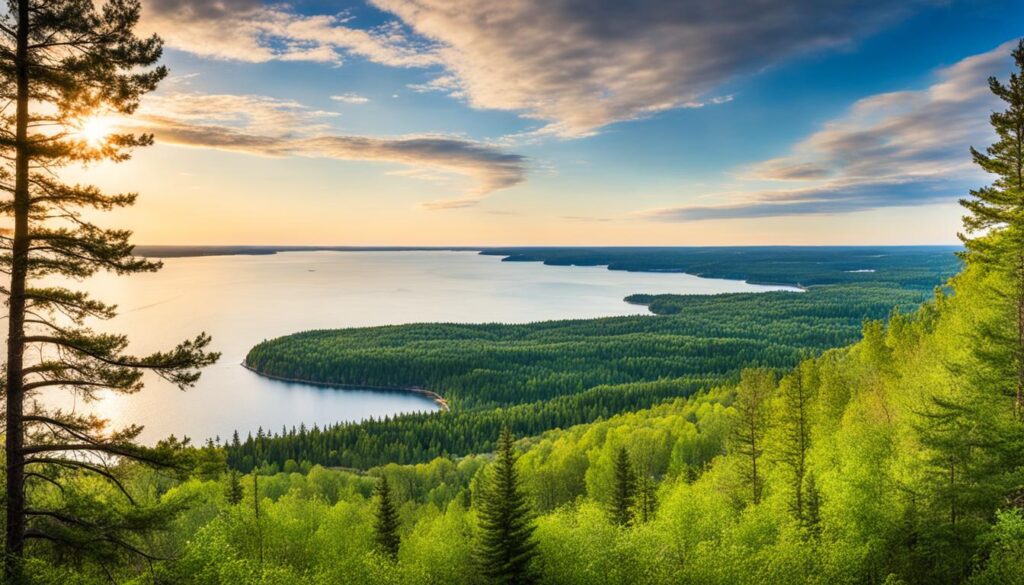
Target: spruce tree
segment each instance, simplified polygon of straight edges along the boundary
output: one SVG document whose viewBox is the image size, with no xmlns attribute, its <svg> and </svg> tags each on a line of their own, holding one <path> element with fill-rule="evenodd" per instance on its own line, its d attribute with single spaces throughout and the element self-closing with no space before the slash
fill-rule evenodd
<svg viewBox="0 0 1024 585">
<path fill-rule="evenodd" d="M 633 518 L 633 509 L 636 497 L 636 476 L 628 452 L 625 447 L 618 447 L 614 462 L 614 479 L 610 511 L 612 521 L 619 526 L 625 526 L 631 523 Z"/>
<path fill-rule="evenodd" d="M 244 492 L 240 479 L 240 474 L 237 470 L 231 469 L 226 476 L 225 497 L 226 501 L 232 505 L 237 505 L 243 500 Z"/>
<path fill-rule="evenodd" d="M 85 325 L 87 319 L 111 319 L 117 309 L 71 287 L 40 283 L 43 277 L 79 280 L 104 270 L 124 275 L 157 270 L 161 264 L 132 256 L 129 230 L 103 228 L 91 222 L 92 213 L 132 205 L 136 194 L 106 194 L 94 186 L 65 183 L 60 178 L 62 168 L 94 162 L 127 160 L 133 148 L 152 144 L 152 136 L 114 133 L 102 138 L 82 131 L 91 118 L 129 115 L 168 72 L 156 65 L 163 47 L 159 37 L 139 38 L 133 32 L 141 14 L 138 0 L 9 0 L 0 18 L 0 77 L 5 98 L 0 117 L 0 190 L 10 195 L 0 203 L 0 212 L 12 219 L 0 240 L 6 251 L 0 263 L 11 279 L 0 292 L 6 297 L 8 329 L 5 395 L 6 512 L 5 572 L 8 582 L 17 582 L 26 539 L 43 542 L 75 554 L 110 554 L 111 548 L 143 553 L 131 540 L 132 531 L 149 525 L 139 508 L 127 518 L 115 517 L 113 509 L 78 509 L 69 497 L 54 507 L 26 500 L 30 485 L 59 485 L 75 474 L 96 474 L 132 499 L 110 462 L 134 460 L 160 466 L 173 464 L 172 442 L 151 450 L 134 444 L 141 427 L 109 430 L 95 417 L 46 409 L 32 397 L 42 390 L 60 388 L 88 400 L 99 399 L 104 391 L 132 393 L 142 389 L 142 372 L 148 370 L 184 389 L 198 380 L 198 369 L 217 358 L 206 350 L 210 338 L 203 334 L 168 351 L 140 357 L 127 353 L 128 339 L 121 335 L 97 332 Z"/>
<path fill-rule="evenodd" d="M 374 535 L 376 544 L 381 553 L 393 560 L 397 559 L 400 543 L 400 537 L 398 533 L 400 526 L 400 520 L 394 503 L 390 485 L 386 476 L 382 476 L 375 485 L 375 510 Z"/>
<path fill-rule="evenodd" d="M 974 162 L 985 171 L 996 177 L 991 185 L 971 191 L 970 196 L 959 201 L 968 212 L 963 219 L 966 234 L 958 234 L 965 245 L 964 259 L 969 263 L 997 271 L 1005 276 L 1007 288 L 994 295 L 994 300 L 1006 308 L 1005 322 L 1012 325 L 1012 331 L 998 331 L 986 328 L 980 333 L 978 357 L 1006 374 L 1002 385 L 1014 399 L 1014 410 L 1018 418 L 1024 418 L 1024 40 L 1011 52 L 1017 68 L 1005 84 L 995 77 L 989 79 L 990 91 L 1006 104 L 1006 110 L 991 113 L 989 121 L 999 139 L 982 152 L 972 147 L 971 152 Z M 1008 356 L 987 353 L 986 348 L 1002 345 L 1013 349 Z"/>
<path fill-rule="evenodd" d="M 536 553 L 533 533 L 532 514 L 524 492 L 521 487 L 515 465 L 516 459 L 513 436 L 507 426 L 501 430 L 497 448 L 496 459 L 489 469 L 489 475 L 482 487 L 482 492 L 478 500 L 478 556 L 482 573 L 492 582 L 511 585 L 525 585 L 535 581 L 532 563 Z"/>
</svg>

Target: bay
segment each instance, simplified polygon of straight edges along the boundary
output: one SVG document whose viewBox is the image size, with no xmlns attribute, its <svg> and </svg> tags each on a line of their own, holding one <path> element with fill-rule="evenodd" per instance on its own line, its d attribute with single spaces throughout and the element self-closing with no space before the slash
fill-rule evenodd
<svg viewBox="0 0 1024 585">
<path fill-rule="evenodd" d="M 243 436 L 260 428 L 275 431 L 300 425 L 323 425 L 439 408 L 430 399 L 416 394 L 358 389 L 337 389 L 269 380 L 240 366 L 249 349 L 262 340 L 305 330 L 425 322 L 495 322 L 518 323 L 544 320 L 646 314 L 646 308 L 625 303 L 622 298 L 633 293 L 707 294 L 780 290 L 788 287 L 753 285 L 739 281 L 701 278 L 687 274 L 610 271 L 604 267 L 547 266 L 531 262 L 502 262 L 500 257 L 480 255 L 474 252 L 398 251 L 350 252 L 324 251 L 316 252 L 285 252 L 271 255 L 165 258 L 162 271 L 125 278 L 104 273 L 80 284 L 99 299 L 119 304 L 120 316 L 96 327 L 128 334 L 133 352 L 143 353 L 167 348 L 204 330 L 213 336 L 212 348 L 222 353 L 221 361 L 206 370 L 197 386 L 184 392 L 151 375 L 144 391 L 133 396 L 107 395 L 100 401 L 87 404 L 56 391 L 41 396 L 48 405 L 95 413 L 117 426 L 134 423 L 146 426 L 141 439 L 148 444 L 172 434 L 198 441 L 218 437 L 226 441 L 236 429 Z"/>
</svg>

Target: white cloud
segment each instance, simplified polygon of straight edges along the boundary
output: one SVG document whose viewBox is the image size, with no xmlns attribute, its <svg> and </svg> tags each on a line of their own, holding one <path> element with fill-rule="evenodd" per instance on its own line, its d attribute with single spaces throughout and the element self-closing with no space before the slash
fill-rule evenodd
<svg viewBox="0 0 1024 585">
<path fill-rule="evenodd" d="M 371 0 L 377 6 L 396 15 L 418 34 L 432 41 L 447 71 L 432 82 L 417 85 L 414 89 L 447 91 L 463 98 L 474 107 L 516 111 L 547 123 L 545 133 L 566 136 L 587 135 L 610 123 L 641 118 L 670 109 L 720 103 L 730 98 L 717 95 L 722 85 L 739 75 L 756 71 L 797 54 L 841 44 L 875 29 L 920 2 L 895 3 L 884 0 L 810 0 L 709 2 L 705 0 L 649 0 L 591 3 L 569 0 Z"/>
<path fill-rule="evenodd" d="M 330 96 L 332 100 L 353 105 L 360 105 L 368 103 L 371 101 L 369 98 L 355 93 L 343 93 L 345 94 L 334 95 Z"/>
<path fill-rule="evenodd" d="M 264 62 L 274 60 L 340 63 L 345 55 L 356 55 L 378 63 L 402 67 L 423 67 L 437 62 L 428 46 L 409 39 L 396 23 L 389 23 L 369 29 L 355 28 L 347 14 L 302 15 L 285 3 L 266 4 L 258 0 L 149 0 L 143 3 L 142 31 L 158 33 L 172 47 L 206 57 L 252 62 Z"/>
<path fill-rule="evenodd" d="M 133 131 L 152 132 L 160 143 L 221 150 L 273 157 L 299 156 L 402 164 L 410 167 L 408 176 L 435 177 L 440 173 L 453 174 L 471 179 L 474 185 L 453 200 L 424 203 L 428 209 L 442 209 L 474 205 L 495 191 L 512 187 L 526 180 L 526 158 L 490 145 L 457 137 L 433 135 L 378 137 L 344 135 L 334 132 L 328 122 L 335 113 L 310 109 L 294 101 L 247 95 L 177 93 L 151 96 L 143 104 L 136 116 L 122 121 L 122 125 Z"/>
<path fill-rule="evenodd" d="M 441 67 L 434 79 L 409 86 L 415 91 L 441 91 L 465 101 L 473 107 L 513 111 L 546 124 L 540 135 L 584 136 L 615 122 L 646 117 L 666 110 L 725 103 L 732 97 L 721 95 L 722 86 L 738 76 L 755 72 L 798 54 L 835 46 L 860 37 L 928 0 L 895 3 L 888 0 L 734 0 L 725 3 L 702 0 L 643 0 L 595 3 L 560 0 L 368 0 L 378 8 L 394 15 L 396 19 L 367 29 L 349 14 L 302 14 L 286 3 L 265 3 L 260 0 L 150 0 L 144 3 L 143 27 L 162 35 L 170 46 L 203 56 L 244 61 L 296 60 L 339 63 L 350 55 L 397 67 Z"/>
<path fill-rule="evenodd" d="M 950 202 L 965 194 L 968 184 L 984 182 L 985 176 L 971 162 L 968 148 L 990 143 L 994 136 L 988 122 L 989 113 L 1004 106 L 989 90 L 987 80 L 991 75 L 1004 76 L 1011 69 L 1010 51 L 1015 42 L 1008 42 L 989 52 L 972 56 L 937 71 L 934 82 L 925 89 L 878 94 L 856 101 L 845 115 L 825 124 L 823 128 L 796 144 L 789 154 L 753 165 L 741 172 L 740 178 L 756 185 L 774 181 L 786 182 L 787 188 L 773 189 L 756 188 L 715 195 L 725 204 L 705 206 L 687 206 L 643 212 L 649 218 L 674 221 L 845 212 L 872 208 Z"/>
</svg>

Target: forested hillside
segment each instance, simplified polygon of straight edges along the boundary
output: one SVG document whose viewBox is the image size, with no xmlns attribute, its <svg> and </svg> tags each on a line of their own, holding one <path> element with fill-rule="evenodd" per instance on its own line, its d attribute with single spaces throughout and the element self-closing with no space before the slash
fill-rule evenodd
<svg viewBox="0 0 1024 585">
<path fill-rule="evenodd" d="M 1021 583 L 1024 572 L 1024 518 L 1020 511 L 1024 436 L 1011 393 L 999 391 L 1016 371 L 1008 351 L 977 355 L 978 330 L 1008 332 L 1012 327 L 992 292 L 1005 286 L 1000 275 L 973 268 L 955 279 L 952 289 L 914 313 L 865 324 L 861 342 L 805 360 L 781 378 L 767 369 L 747 369 L 739 382 L 642 410 L 517 441 L 517 482 L 533 516 L 531 567 L 540 582 L 561 584 L 762 583 Z M 479 569 L 480 514 L 494 479 L 489 455 L 439 459 L 420 465 L 384 465 L 361 475 L 296 461 L 266 465 L 242 477 L 224 472 L 222 450 L 210 447 L 197 452 L 196 475 L 182 484 L 136 469 L 132 482 L 150 505 L 190 503 L 168 529 L 147 539 L 150 549 L 177 560 L 154 562 L 152 575 L 135 581 L 214 585 L 237 583 L 486 583 Z M 399 517 L 397 554 L 392 561 L 380 548 L 380 497 L 371 490 L 385 476 Z M 52 582 L 73 577 L 38 560 L 35 568 Z M 105 580 L 100 569 L 86 564 L 73 578 Z"/>
<path fill-rule="evenodd" d="M 389 462 L 420 462 L 445 454 L 459 455 L 490 450 L 503 420 L 518 434 L 534 434 L 649 406 L 672 397 L 687 396 L 705 387 L 735 379 L 742 367 L 790 368 L 803 357 L 857 340 L 864 320 L 885 318 L 892 312 L 909 311 L 934 294 L 934 289 L 960 265 L 951 248 L 925 249 L 879 248 L 866 256 L 886 258 L 875 273 L 845 273 L 847 279 L 868 278 L 868 282 L 813 285 L 804 291 L 710 295 L 633 295 L 626 301 L 646 305 L 657 315 L 510 325 L 425 324 L 306 332 L 264 342 L 251 349 L 246 361 L 251 368 L 270 375 L 340 385 L 426 388 L 445 397 L 451 412 L 409 415 L 326 428 L 263 431 L 227 444 L 231 463 L 246 472 L 261 461 L 283 464 L 289 457 L 323 464 L 362 468 Z M 793 253 L 787 248 L 771 253 L 784 256 L 791 271 L 819 280 L 831 280 L 839 268 L 867 263 L 861 251 Z M 751 268 L 745 262 L 733 268 L 728 259 L 717 256 L 724 272 Z M 658 257 L 659 252 L 634 251 L 644 258 Z M 821 266 L 823 256 L 831 259 L 828 266 Z"/>
</svg>

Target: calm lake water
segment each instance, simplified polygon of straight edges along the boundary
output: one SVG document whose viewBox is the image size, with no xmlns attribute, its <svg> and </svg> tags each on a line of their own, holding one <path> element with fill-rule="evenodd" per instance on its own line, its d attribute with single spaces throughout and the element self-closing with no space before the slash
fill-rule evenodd
<svg viewBox="0 0 1024 585">
<path fill-rule="evenodd" d="M 200 441 L 217 436 L 227 439 L 236 428 L 242 436 L 259 428 L 279 430 L 284 426 L 327 424 L 438 408 L 432 401 L 418 395 L 367 390 L 341 390 L 272 381 L 247 371 L 240 364 L 250 347 L 263 340 L 304 330 L 418 322 L 521 322 L 648 313 L 645 308 L 624 303 L 622 299 L 632 293 L 681 293 L 704 294 L 776 290 L 786 287 L 757 286 L 737 281 L 706 279 L 678 273 L 629 273 L 598 267 L 553 267 L 535 263 L 501 262 L 499 257 L 467 252 L 289 252 L 266 256 L 227 256 L 166 259 L 163 271 L 126 278 L 101 274 L 84 285 L 99 298 L 120 305 L 119 318 L 98 327 L 127 333 L 137 354 L 167 348 L 204 330 L 213 336 L 213 348 L 223 353 L 220 362 L 206 370 L 198 386 L 184 393 L 152 376 L 144 391 L 134 396 L 110 396 L 97 403 L 85 404 L 51 394 L 42 398 L 52 405 L 97 413 L 117 425 L 131 422 L 146 425 L 142 440 L 149 442 L 174 434 Z"/>
</svg>

